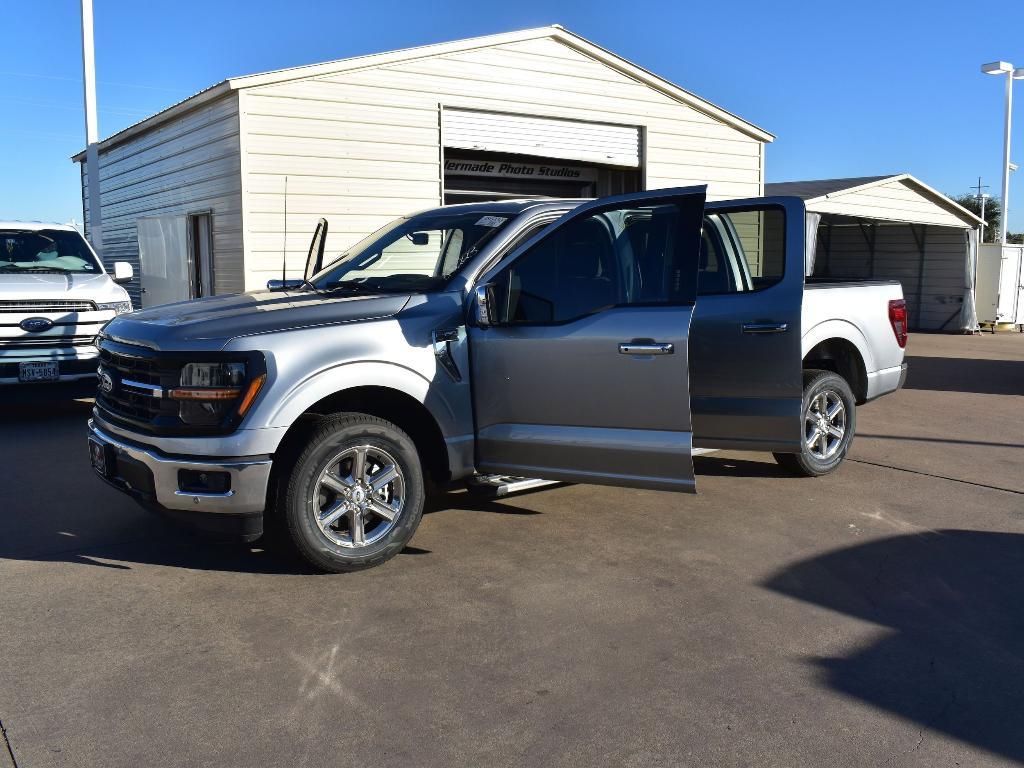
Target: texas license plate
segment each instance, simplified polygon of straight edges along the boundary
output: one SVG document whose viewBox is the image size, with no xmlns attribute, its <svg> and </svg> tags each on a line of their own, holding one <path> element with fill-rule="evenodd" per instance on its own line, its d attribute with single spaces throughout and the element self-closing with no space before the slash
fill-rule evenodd
<svg viewBox="0 0 1024 768">
<path fill-rule="evenodd" d="M 106 477 L 108 468 L 106 446 L 98 441 L 89 437 L 88 442 L 92 467 L 101 476 Z"/>
<path fill-rule="evenodd" d="M 19 362 L 19 382 L 36 382 L 55 381 L 59 379 L 59 367 L 57 362 L 42 362 L 32 361 L 32 362 Z"/>
</svg>

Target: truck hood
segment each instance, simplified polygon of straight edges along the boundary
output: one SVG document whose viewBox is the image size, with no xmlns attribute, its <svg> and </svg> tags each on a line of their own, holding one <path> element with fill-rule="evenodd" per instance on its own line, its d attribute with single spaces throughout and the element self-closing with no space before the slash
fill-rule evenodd
<svg viewBox="0 0 1024 768">
<path fill-rule="evenodd" d="M 122 301 L 126 299 L 126 293 L 104 273 L 90 274 L 24 272 L 26 273 L 0 272 L 0 299 L 17 299 L 21 300 L 36 299 L 76 299 L 103 302 Z"/>
<path fill-rule="evenodd" d="M 163 305 L 116 317 L 104 327 L 103 335 L 120 342 L 145 346 L 156 350 L 179 351 L 198 351 L 220 349 L 233 338 L 311 327 L 390 317 L 399 312 L 410 300 L 409 294 L 358 295 L 332 295 L 328 297 L 312 291 L 281 292 L 255 291 L 242 294 L 234 294 Z"/>
</svg>

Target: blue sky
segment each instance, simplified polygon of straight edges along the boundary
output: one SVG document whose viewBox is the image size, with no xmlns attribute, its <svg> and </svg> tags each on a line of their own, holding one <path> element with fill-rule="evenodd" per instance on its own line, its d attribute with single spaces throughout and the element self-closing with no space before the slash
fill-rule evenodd
<svg viewBox="0 0 1024 768">
<path fill-rule="evenodd" d="M 768 181 L 909 172 L 946 193 L 964 193 L 981 174 L 991 193 L 999 193 L 1002 141 L 1003 82 L 978 72 L 980 63 L 1001 58 L 1024 66 L 1024 2 L 1007 2 L 986 7 L 944 0 L 804 4 L 793 2 L 608 2 L 604 0 L 487 3 L 437 0 L 430 2 L 329 2 L 325 0 L 95 0 L 100 132 L 103 137 L 226 77 L 392 49 L 549 24 L 558 23 L 778 135 L 767 151 Z M 69 157 L 83 146 L 79 0 L 11 0 L 0 15 L 6 33 L 0 75 L 4 119 L 0 123 L 0 217 L 67 221 L 82 218 L 78 175 Z M 1024 81 L 1018 81 L 1015 143 L 1021 168 L 1011 186 L 1010 231 L 1024 231 Z"/>
</svg>

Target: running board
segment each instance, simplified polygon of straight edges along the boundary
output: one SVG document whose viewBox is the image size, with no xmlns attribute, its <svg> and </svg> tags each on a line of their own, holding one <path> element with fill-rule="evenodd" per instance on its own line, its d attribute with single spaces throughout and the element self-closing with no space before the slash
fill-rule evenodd
<svg viewBox="0 0 1024 768">
<path fill-rule="evenodd" d="M 557 481 L 493 474 L 495 475 L 477 475 L 466 481 L 466 485 L 471 491 L 496 498 L 519 492 L 563 484 L 563 482 Z M 719 449 L 707 448 L 696 448 L 692 450 L 692 456 L 699 456 L 714 453 Z"/>
<path fill-rule="evenodd" d="M 465 483 L 474 493 L 485 494 L 495 498 L 505 496 L 509 494 L 533 489 L 563 484 L 557 481 L 501 475 L 476 475 Z"/>
</svg>

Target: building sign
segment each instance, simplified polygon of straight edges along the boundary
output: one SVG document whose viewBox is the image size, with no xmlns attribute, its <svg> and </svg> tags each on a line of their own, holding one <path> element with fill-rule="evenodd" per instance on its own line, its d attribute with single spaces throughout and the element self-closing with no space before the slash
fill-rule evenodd
<svg viewBox="0 0 1024 768">
<path fill-rule="evenodd" d="M 596 168 L 575 167 L 533 162 L 526 163 L 509 160 L 473 160 L 449 159 L 445 162 L 445 175 L 493 178 L 512 178 L 536 180 L 562 180 L 591 182 L 597 180 L 598 173 Z"/>
</svg>

